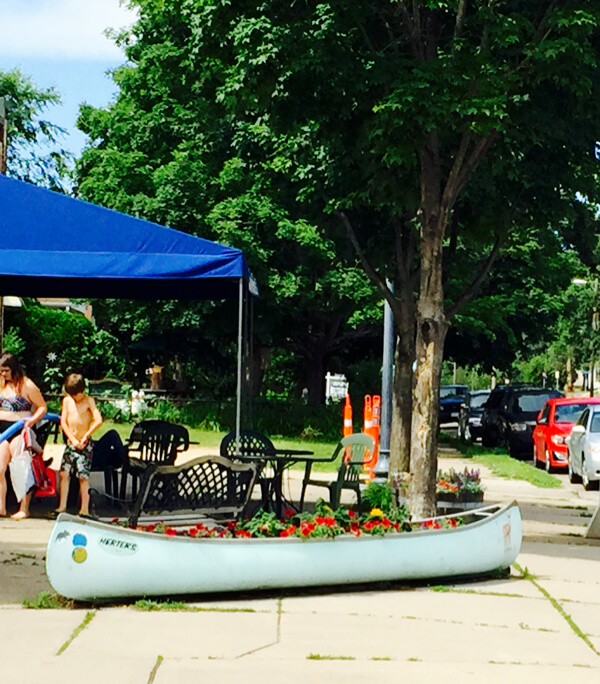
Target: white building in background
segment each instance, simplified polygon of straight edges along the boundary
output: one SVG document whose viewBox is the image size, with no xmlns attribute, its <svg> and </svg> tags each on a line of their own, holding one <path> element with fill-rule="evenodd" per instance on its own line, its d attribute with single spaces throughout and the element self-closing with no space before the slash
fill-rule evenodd
<svg viewBox="0 0 600 684">
<path fill-rule="evenodd" d="M 41 304 L 48 307 L 62 309 L 66 311 L 74 311 L 83 314 L 88 320 L 93 320 L 92 307 L 90 304 L 77 304 L 66 298 L 37 298 L 37 301 Z"/>
</svg>

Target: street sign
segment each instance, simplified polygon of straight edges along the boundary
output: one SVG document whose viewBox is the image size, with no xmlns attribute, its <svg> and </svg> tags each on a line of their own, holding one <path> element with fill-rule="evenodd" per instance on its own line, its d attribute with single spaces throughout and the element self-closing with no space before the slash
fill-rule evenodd
<svg viewBox="0 0 600 684">
<path fill-rule="evenodd" d="M 328 372 L 326 375 L 326 403 L 336 402 L 344 399 L 348 391 L 349 385 L 346 378 L 343 374 L 332 374 Z"/>
</svg>

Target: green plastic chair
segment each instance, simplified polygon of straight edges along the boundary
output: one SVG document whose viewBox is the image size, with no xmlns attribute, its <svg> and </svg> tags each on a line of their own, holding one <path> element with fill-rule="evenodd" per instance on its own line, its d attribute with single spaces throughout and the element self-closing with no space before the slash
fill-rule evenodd
<svg viewBox="0 0 600 684">
<path fill-rule="evenodd" d="M 369 435 L 362 433 L 356 433 L 343 438 L 336 447 L 331 457 L 327 459 L 319 459 L 318 462 L 334 462 L 342 452 L 346 452 L 340 465 L 336 479 L 329 481 L 311 478 L 312 464 L 318 460 L 307 461 L 302 486 L 300 504 L 300 510 L 303 510 L 305 494 L 307 486 L 326 487 L 329 491 L 330 506 L 335 509 L 339 507 L 342 490 L 346 489 L 354 491 L 357 496 L 358 506 L 361 506 L 361 475 L 364 471 L 364 464 L 371 459 L 375 446 L 375 440 Z"/>
</svg>

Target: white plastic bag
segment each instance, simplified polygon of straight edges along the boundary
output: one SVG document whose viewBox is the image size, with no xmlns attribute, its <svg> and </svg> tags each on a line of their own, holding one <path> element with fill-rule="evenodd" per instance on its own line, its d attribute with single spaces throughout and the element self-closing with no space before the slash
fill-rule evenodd
<svg viewBox="0 0 600 684">
<path fill-rule="evenodd" d="M 30 489 L 35 485 L 35 480 L 31 464 L 31 455 L 24 442 L 23 438 L 20 434 L 17 438 L 17 452 L 12 458 L 9 464 L 11 480 L 14 492 L 18 501 L 22 500 Z"/>
</svg>

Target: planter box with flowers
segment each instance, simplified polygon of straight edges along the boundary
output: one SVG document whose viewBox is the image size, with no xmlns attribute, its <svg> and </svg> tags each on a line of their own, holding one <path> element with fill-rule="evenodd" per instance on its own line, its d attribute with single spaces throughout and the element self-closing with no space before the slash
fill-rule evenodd
<svg viewBox="0 0 600 684">
<path fill-rule="evenodd" d="M 479 471 L 466 469 L 460 473 L 452 469 L 438 472 L 436 487 L 436 495 L 438 508 L 445 509 L 464 510 L 479 507 L 483 499 L 484 493 Z M 408 503 L 408 489 L 410 482 L 410 473 L 401 473 L 400 477 L 394 483 L 397 494 L 397 502 L 399 506 Z"/>
<path fill-rule="evenodd" d="M 466 468 L 462 472 L 451 469 L 447 472 L 439 471 L 436 487 L 437 504 L 439 508 L 462 510 L 478 507 L 483 500 L 484 493 L 480 477 L 479 471 Z"/>
</svg>

